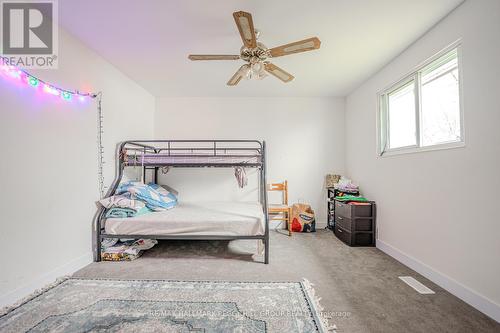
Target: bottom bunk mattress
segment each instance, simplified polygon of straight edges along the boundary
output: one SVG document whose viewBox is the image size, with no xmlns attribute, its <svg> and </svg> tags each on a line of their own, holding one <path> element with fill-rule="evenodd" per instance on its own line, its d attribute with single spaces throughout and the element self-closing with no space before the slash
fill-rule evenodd
<svg viewBox="0 0 500 333">
<path fill-rule="evenodd" d="M 105 230 L 107 234 L 116 235 L 168 235 L 189 236 L 200 235 L 241 236 L 256 236 L 265 234 L 265 219 L 261 203 L 251 202 L 179 202 L 178 206 L 170 210 L 159 212 L 152 212 L 141 216 L 126 218 L 108 218 L 105 222 Z"/>
</svg>

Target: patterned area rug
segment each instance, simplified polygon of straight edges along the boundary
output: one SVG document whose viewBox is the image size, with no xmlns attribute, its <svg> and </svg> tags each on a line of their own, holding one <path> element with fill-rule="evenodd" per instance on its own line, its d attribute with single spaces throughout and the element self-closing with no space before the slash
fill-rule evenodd
<svg viewBox="0 0 500 333">
<path fill-rule="evenodd" d="M 308 282 L 234 282 L 135 280 L 105 280 L 67 279 L 52 287 L 47 289 L 16 307 L 6 310 L 0 318 L 0 332 L 173 332 L 325 332 L 328 324 L 318 316 L 320 309 L 311 286 Z"/>
</svg>

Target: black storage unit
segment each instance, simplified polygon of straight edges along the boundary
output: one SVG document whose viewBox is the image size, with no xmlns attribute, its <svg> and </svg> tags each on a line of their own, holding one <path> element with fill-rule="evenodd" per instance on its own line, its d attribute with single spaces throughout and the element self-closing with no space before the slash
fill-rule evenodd
<svg viewBox="0 0 500 333">
<path fill-rule="evenodd" d="M 375 202 L 370 201 L 368 205 L 358 205 L 346 203 L 338 200 L 334 200 L 335 210 L 335 216 L 334 233 L 343 242 L 350 246 L 376 246 L 376 206 Z"/>
<path fill-rule="evenodd" d="M 342 191 L 338 189 L 334 189 L 333 187 L 329 187 L 328 189 L 327 187 L 327 228 L 334 230 L 335 224 L 335 205 L 334 198 L 339 196 L 350 195 L 359 196 L 359 191 Z"/>
</svg>

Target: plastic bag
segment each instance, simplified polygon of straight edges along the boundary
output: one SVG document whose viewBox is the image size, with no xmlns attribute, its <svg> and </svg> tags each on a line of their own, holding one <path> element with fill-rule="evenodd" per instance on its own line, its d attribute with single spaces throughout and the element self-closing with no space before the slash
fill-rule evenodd
<svg viewBox="0 0 500 333">
<path fill-rule="evenodd" d="M 291 227 L 293 232 L 316 232 L 315 223 L 315 215 L 310 205 L 306 204 L 298 203 L 292 205 L 292 211 L 291 215 L 292 221 Z"/>
</svg>

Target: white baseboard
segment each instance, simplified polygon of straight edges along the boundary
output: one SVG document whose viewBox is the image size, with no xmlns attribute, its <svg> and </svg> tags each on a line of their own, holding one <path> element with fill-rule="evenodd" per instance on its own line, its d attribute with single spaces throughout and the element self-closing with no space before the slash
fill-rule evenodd
<svg viewBox="0 0 500 333">
<path fill-rule="evenodd" d="M 0 307 L 8 306 L 28 296 L 38 289 L 40 289 L 52 283 L 59 278 L 67 275 L 71 275 L 78 270 L 89 264 L 93 261 L 93 255 L 91 251 L 79 257 L 74 259 L 67 263 L 56 268 L 33 279 L 29 282 L 19 287 L 12 291 L 0 296 Z"/>
<path fill-rule="evenodd" d="M 320 230 L 325 228 L 327 227 L 327 223 L 326 220 L 321 220 L 323 221 L 316 221 L 316 230 Z"/>
<path fill-rule="evenodd" d="M 326 221 L 316 221 L 316 230 L 319 230 L 324 229 L 327 225 Z M 269 223 L 270 230 L 271 229 L 276 229 L 276 228 L 280 223 L 282 221 L 275 220 L 271 220 Z M 283 221 L 281 224 L 280 229 L 286 229 L 286 223 Z"/>
<path fill-rule="evenodd" d="M 377 248 L 409 267 L 457 297 L 498 322 L 500 322 L 500 305 L 480 294 L 463 285 L 457 281 L 436 270 L 390 245 L 378 239 L 377 240 Z"/>
</svg>

